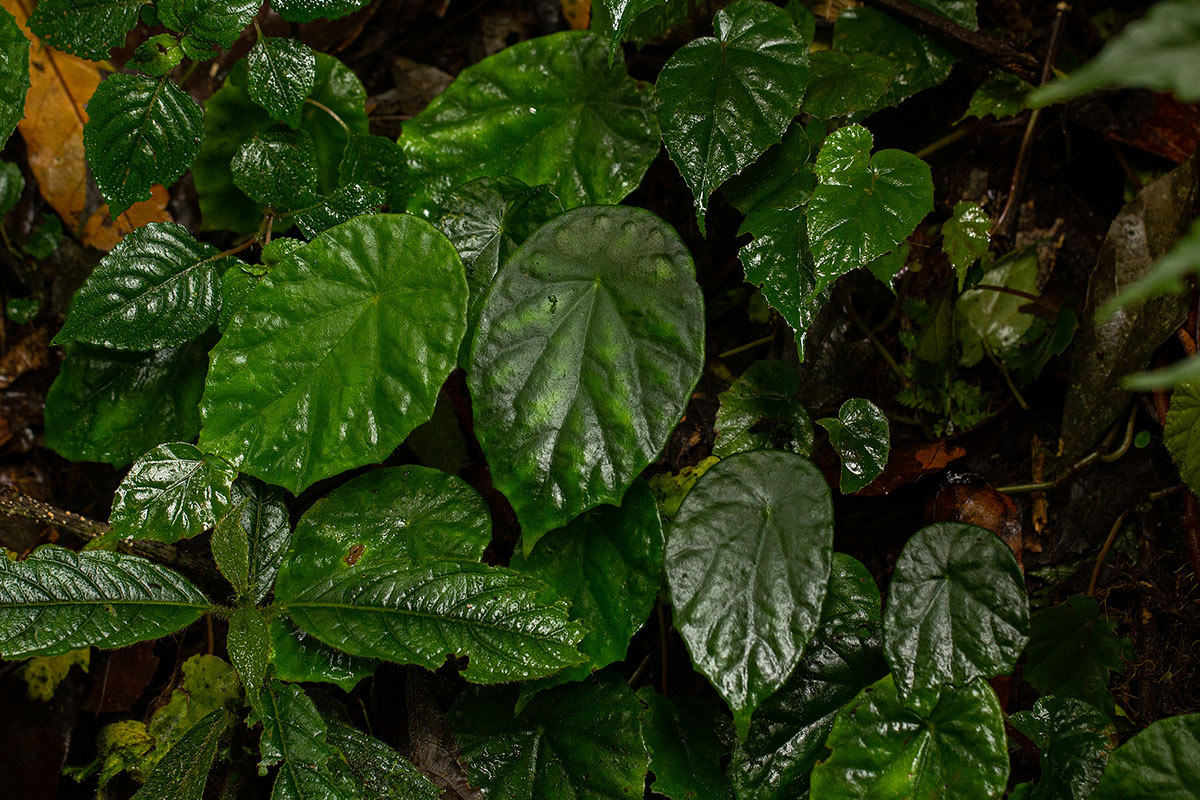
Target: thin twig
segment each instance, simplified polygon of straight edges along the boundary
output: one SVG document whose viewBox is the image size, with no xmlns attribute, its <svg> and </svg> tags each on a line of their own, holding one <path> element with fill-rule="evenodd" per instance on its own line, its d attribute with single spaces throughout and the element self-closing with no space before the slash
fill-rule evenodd
<svg viewBox="0 0 1200 800">
<path fill-rule="evenodd" d="M 348 125 L 343 121 L 339 115 L 326 105 L 312 98 L 306 98 L 305 102 L 323 110 L 337 122 L 349 137 L 352 132 Z"/>
<path fill-rule="evenodd" d="M 945 135 L 917 151 L 913 154 L 918 158 L 925 160 L 938 151 L 977 132 L 983 126 L 978 122 L 965 125 L 960 125 Z"/>
<path fill-rule="evenodd" d="M 720 353 L 716 358 L 723 359 L 736 355 L 759 346 L 773 342 L 776 336 L 772 334 Z"/>
<path fill-rule="evenodd" d="M 975 289 L 1007 294 L 1022 298 L 1043 307 L 1056 314 L 1061 311 L 1059 306 L 1046 298 L 1016 289 L 999 285 L 985 284 L 978 284 L 970 288 Z"/>
<path fill-rule="evenodd" d="M 876 351 L 890 368 L 903 387 L 911 387 L 913 383 L 893 357 L 871 329 L 859 316 L 853 306 L 851 297 L 844 287 L 839 285 L 837 289 L 841 303 L 851 323 L 863 333 Z"/>
<path fill-rule="evenodd" d="M 994 354 L 985 336 L 982 340 L 983 347 L 987 356 L 992 363 L 1002 375 L 1011 393 L 1023 411 L 1029 411 L 1030 407 L 1014 382 L 1008 369 Z"/>
</svg>

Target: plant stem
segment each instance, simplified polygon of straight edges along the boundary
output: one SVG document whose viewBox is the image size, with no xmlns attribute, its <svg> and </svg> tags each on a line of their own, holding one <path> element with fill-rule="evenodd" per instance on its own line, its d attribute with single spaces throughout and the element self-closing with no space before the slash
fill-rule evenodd
<svg viewBox="0 0 1200 800">
<path fill-rule="evenodd" d="M 1019 297 L 1030 301 L 1056 314 L 1060 312 L 1061 308 L 1056 304 L 1046 298 L 1016 289 L 999 285 L 985 284 L 978 284 L 970 289 L 975 289 L 1007 294 Z"/>
<path fill-rule="evenodd" d="M 772 342 L 776 337 L 772 334 L 753 341 L 720 353 L 716 358 L 727 358 L 733 356 L 762 345 Z"/>
<path fill-rule="evenodd" d="M 326 105 L 312 98 L 306 98 L 305 102 L 314 106 L 324 111 L 340 125 L 349 137 L 352 132 L 347 124 L 341 119 L 339 115 Z"/>
<path fill-rule="evenodd" d="M 884 345 L 879 340 L 873 331 L 861 319 L 853 307 L 849 294 L 842 287 L 838 287 L 842 304 L 852 324 L 860 330 L 866 337 L 897 378 L 901 385 L 906 388 L 911 386 L 912 382 Z"/>
<path fill-rule="evenodd" d="M 938 151 L 950 145 L 975 133 L 982 127 L 980 123 L 976 122 L 971 124 L 958 126 L 945 135 L 914 153 L 916 157 L 924 160 Z"/>
</svg>

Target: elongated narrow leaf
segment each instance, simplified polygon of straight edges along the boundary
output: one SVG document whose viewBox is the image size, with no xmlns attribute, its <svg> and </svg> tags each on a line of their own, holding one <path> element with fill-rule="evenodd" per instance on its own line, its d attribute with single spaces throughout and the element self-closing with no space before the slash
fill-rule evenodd
<svg viewBox="0 0 1200 800">
<path fill-rule="evenodd" d="M 233 611 L 230 617 L 227 641 L 228 655 L 249 698 L 257 698 L 266 676 L 270 657 L 271 645 L 268 624 L 260 610 L 252 606 L 243 606 Z"/>
<path fill-rule="evenodd" d="M 140 790 L 134 795 L 133 800 L 202 800 L 208 776 L 224 736 L 233 718 L 226 709 L 222 708 L 210 713 L 194 725 L 160 759 Z"/>
<path fill-rule="evenodd" d="M 0 556 L 0 656 L 9 659 L 57 655 L 88 646 L 111 648 L 165 636 L 196 620 L 211 607 L 206 597 L 181 575 L 137 557 L 105 551 L 93 551 L 77 554 L 57 546 L 45 545 L 20 562 Z"/>
<path fill-rule="evenodd" d="M 427 108 L 405 124 L 400 143 L 410 159 L 410 211 L 423 208 L 450 189 L 476 177 L 512 177 L 532 186 L 548 184 L 566 207 L 619 202 L 638 185 L 659 148 L 657 123 L 651 110 L 651 88 L 628 77 L 622 59 L 609 66 L 607 42 L 589 31 L 567 31 L 521 42 L 460 72 L 453 84 L 431 102 Z"/>
<path fill-rule="evenodd" d="M 1088 800 L 1104 772 L 1115 735 L 1114 727 L 1099 709 L 1080 700 L 1047 696 L 1039 699 L 1032 710 L 1010 715 L 1010 723 L 1034 742 L 1040 751 L 1041 773 L 1036 785 L 1029 794 L 1030 800 Z"/>
<path fill-rule="evenodd" d="M 285 610 L 301 628 L 349 654 L 439 668 L 450 654 L 471 659 L 463 677 L 476 682 L 501 682 L 541 677 L 583 660 L 576 647 L 585 630 L 569 620 L 566 603 L 546 601 L 544 584 L 518 573 L 473 562 L 436 561 L 409 568 L 390 566 L 348 571 L 319 582 L 290 597 L 278 597 Z"/>
<path fill-rule="evenodd" d="M 658 116 L 668 152 L 692 190 L 702 233 L 708 198 L 715 189 L 779 141 L 799 109 L 808 80 L 807 42 L 783 10 L 761 0 L 740 0 L 719 11 L 714 20 L 715 38 L 697 39 L 677 51 L 665 65 L 656 84 Z"/>
<path fill-rule="evenodd" d="M 229 49 L 253 18 L 260 6 L 259 0 L 157 0 L 155 6 L 159 18 L 166 27 L 182 35 L 181 43 L 190 58 L 199 59 L 212 57 L 209 52 L 215 46 Z"/>
<path fill-rule="evenodd" d="M 108 59 L 110 49 L 121 46 L 125 41 L 127 33 L 136 25 L 140 8 L 146 4 L 146 0 L 44 0 L 38 2 L 29 18 L 29 26 L 39 39 L 58 50 L 93 61 L 102 61 Z"/>
<path fill-rule="evenodd" d="M 532 235 L 499 272 L 482 311 L 473 342 L 468 376 L 478 437 L 492 467 L 494 484 L 511 501 L 521 524 L 524 546 L 528 551 L 546 531 L 563 525 L 581 512 L 602 503 L 617 504 L 636 476 L 655 458 L 683 412 L 701 371 L 703 359 L 703 311 L 690 254 L 671 227 L 648 211 L 622 206 L 578 208 L 551 221 Z M 595 430 L 606 431 L 597 441 Z"/>
<path fill-rule="evenodd" d="M 155 79 L 140 75 L 112 74 L 103 81 L 88 103 L 89 120 L 84 126 L 84 145 L 89 165 L 114 219 L 135 203 L 150 198 L 153 184 L 169 186 L 190 167 L 198 152 L 203 132 L 203 110 L 189 95 L 166 78 Z"/>
<path fill-rule="evenodd" d="M 250 722 L 262 723 L 259 770 L 264 773 L 267 767 L 279 766 L 272 796 L 273 800 L 357 800 L 358 794 L 337 749 L 326 742 L 327 725 L 312 701 L 298 685 L 271 681 L 264 689 L 253 709 Z"/>
<path fill-rule="evenodd" d="M 415 765 L 380 740 L 349 725 L 329 720 L 325 741 L 337 748 L 348 763 L 351 776 L 359 787 L 364 798 L 401 798 L 405 800 L 437 800 L 442 797 L 442 790 L 428 779 Z"/>
<path fill-rule="evenodd" d="M 190 443 L 168 443 L 155 448 L 136 461 L 117 489 L 110 519 L 111 525 L 120 536 L 172 542 L 197 535 L 216 524 L 229 507 L 231 487 L 237 472 L 219 458 L 207 456 Z"/>
<path fill-rule="evenodd" d="M 0 148 L 4 145 L 24 114 L 26 94 L 30 86 L 29 67 L 29 55 L 30 43 L 8 10 L 0 9 Z M 7 197 L 5 191 L 0 191 L 0 213 L 6 213 Z M 0 178 L 0 185 L 13 185 Z M 4 165 L 10 169 L 13 165 Z"/>
<path fill-rule="evenodd" d="M 871 483 L 885 469 L 890 451 L 890 432 L 887 418 L 879 408 L 869 401 L 861 398 L 853 398 L 842 404 L 837 418 L 824 418 L 816 422 L 828 431 L 831 444 L 838 451 L 842 465 L 839 488 L 844 494 L 856 492 Z"/>
<path fill-rule="evenodd" d="M 1029 638 L 1029 607 L 1021 570 L 1010 548 L 991 531 L 960 523 L 938 523 L 919 530 L 905 545 L 892 578 L 885 617 L 885 652 L 904 700 L 919 709 L 930 708 L 940 687 L 965 685 L 974 678 L 1010 673 Z"/>
<path fill-rule="evenodd" d="M 1200 796 L 1200 713 L 1166 718 L 1155 722 L 1113 752 L 1099 786 L 1093 797 L 1097 800 L 1197 800 Z"/>
<path fill-rule="evenodd" d="M 720 406 L 714 427 L 716 438 L 712 454 L 722 457 L 754 449 L 769 448 L 785 450 L 806 456 L 812 452 L 813 430 L 810 418 L 797 398 L 800 387 L 799 374 L 793 366 L 783 361 L 760 361 L 753 364 L 719 397 Z"/>
<path fill-rule="evenodd" d="M 451 243 L 431 225 L 408 215 L 360 216 L 325 232 L 272 268 L 255 288 L 211 354 L 209 377 L 202 403 L 201 445 L 239 461 L 241 471 L 298 492 L 320 479 L 387 457 L 415 427 L 431 416 L 439 387 L 454 366 L 465 328 L 467 289 L 463 267 Z"/>
<path fill-rule="evenodd" d="M 1180 294 L 1186 289 L 1185 279 L 1188 275 L 1200 272 L 1200 220 L 1193 222 L 1190 228 L 1155 265 L 1153 269 L 1109 299 L 1097 314 L 1102 319 L 1107 319 L 1115 315 L 1119 309 L 1129 308 L 1160 294 Z"/>
<path fill-rule="evenodd" d="M 227 267 L 215 247 L 197 242 L 183 226 L 173 223 L 151 223 L 132 232 L 105 256 L 75 296 L 63 327 L 52 342 L 56 344 L 77 341 L 123 350 L 152 350 L 179 345 L 201 334 L 216 321 L 221 303 L 219 272 Z"/>
<path fill-rule="evenodd" d="M 253 100 L 268 112 L 273 119 L 299 129 L 304 103 L 316 85 L 316 57 L 308 46 L 296 40 L 265 37 L 260 37 L 249 54 L 248 92 Z"/>
<path fill-rule="evenodd" d="M 754 708 L 785 683 L 817 628 L 831 570 L 833 521 L 831 494 L 819 470 L 808 460 L 791 453 L 759 450 L 726 458 L 706 472 L 685 498 L 667 536 L 666 571 L 677 625 L 696 666 L 731 705 L 740 738 L 744 738 Z"/>
<path fill-rule="evenodd" d="M 254 603 L 261 603 L 274 586 L 276 576 L 292 536 L 284 491 L 247 476 L 241 476 L 233 483 L 230 493 L 230 511 L 215 526 L 212 539 L 212 550 L 218 566 L 235 588 Z"/>
</svg>

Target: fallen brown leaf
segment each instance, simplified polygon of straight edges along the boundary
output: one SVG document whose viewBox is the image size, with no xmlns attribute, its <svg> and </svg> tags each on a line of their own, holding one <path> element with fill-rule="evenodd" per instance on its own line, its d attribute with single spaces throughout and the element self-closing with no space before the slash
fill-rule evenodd
<svg viewBox="0 0 1200 800">
<path fill-rule="evenodd" d="M 0 389 L 6 388 L 27 372 L 38 369 L 44 365 L 48 351 L 49 336 L 45 330 L 38 329 L 11 347 L 0 359 Z"/>
<path fill-rule="evenodd" d="M 912 482 L 925 475 L 940 471 L 954 461 L 967 455 L 964 448 L 941 441 L 931 443 L 926 443 L 893 450 L 884 471 L 870 484 L 856 494 L 867 496 L 885 495 L 905 484 Z"/>
</svg>

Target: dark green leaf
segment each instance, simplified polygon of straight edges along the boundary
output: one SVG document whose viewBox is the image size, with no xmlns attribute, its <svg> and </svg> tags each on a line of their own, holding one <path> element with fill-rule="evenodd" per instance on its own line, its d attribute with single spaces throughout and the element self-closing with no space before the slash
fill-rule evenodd
<svg viewBox="0 0 1200 800">
<path fill-rule="evenodd" d="M 198 619 L 211 608 L 207 599 L 183 576 L 138 557 L 105 551 L 75 553 L 53 545 L 43 545 L 22 561 L 14 561 L 0 551 L 0 656 L 7 659 L 57 655 L 85 647 L 113 648 L 166 636 Z"/>
<path fill-rule="evenodd" d="M 133 800 L 202 800 L 206 782 L 222 740 L 232 721 L 232 716 L 223 708 L 212 712 L 198 722 L 162 756 L 140 790 L 134 795 Z"/>
<path fill-rule="evenodd" d="M 18 325 L 27 325 L 34 321 L 40 312 L 41 308 L 40 302 L 34 297 L 26 298 L 12 298 L 5 304 L 4 313 L 9 320 Z"/>
<path fill-rule="evenodd" d="M 755 712 L 745 741 L 736 745 L 729 771 L 737 800 L 790 800 L 808 789 L 810 772 L 823 751 L 825 740 L 840 709 L 887 671 L 882 652 L 882 626 L 879 590 L 867 568 L 849 556 L 835 552 L 827 596 L 822 611 L 821 624 L 798 665 L 778 692 L 767 699 Z"/>
<path fill-rule="evenodd" d="M 824 418 L 817 421 L 828 433 L 831 444 L 839 454 L 842 466 L 839 487 L 844 495 L 856 492 L 871 483 L 886 467 L 890 451 L 890 433 L 887 417 L 870 401 L 860 398 L 853 398 L 842 404 L 837 418 Z"/>
<path fill-rule="evenodd" d="M 189 58 L 200 59 L 212 57 L 209 52 L 214 45 L 229 49 L 253 18 L 260 7 L 259 0 L 156 0 L 155 7 L 161 22 L 169 29 L 182 34 L 182 45 Z"/>
<path fill-rule="evenodd" d="M 388 456 L 413 429 L 431 416 L 439 387 L 453 367 L 464 332 L 467 291 L 463 267 L 451 243 L 428 223 L 407 215 L 360 216 L 327 231 L 271 269 L 235 316 L 210 357 L 210 374 L 202 404 L 202 445 L 239 462 L 239 470 L 298 492 L 320 479 Z"/>
<path fill-rule="evenodd" d="M 353 184 L 379 188 L 385 191 L 389 207 L 393 210 L 403 210 L 408 202 L 408 192 L 405 182 L 408 174 L 407 157 L 399 143 L 385 137 L 354 133 L 349 137 L 339 168 L 339 179 L 342 185 Z"/>
<path fill-rule="evenodd" d="M 18 164 L 7 162 L 0 162 L 0 217 L 16 206 L 25 188 L 25 180 Z"/>
<path fill-rule="evenodd" d="M 812 777 L 812 797 L 851 800 L 874 798 L 904 798 L 908 800 L 941 800 L 945 798 L 1000 798 L 1010 775 L 1003 718 L 996 695 L 984 681 L 977 680 L 960 689 L 945 692 L 929 716 L 921 716 L 902 705 L 890 674 L 866 689 L 839 714 L 825 744 L 833 753 L 815 767 Z"/>
<path fill-rule="evenodd" d="M 273 680 L 266 685 L 253 708 L 249 723 L 262 723 L 259 770 L 264 775 L 267 768 L 278 765 L 279 769 L 272 795 L 273 800 L 357 800 L 358 794 L 343 765 L 338 750 L 326 742 L 327 725 L 312 701 L 298 685 L 281 683 Z"/>
<path fill-rule="evenodd" d="M 996 70 L 978 88 L 972 96 L 967 110 L 960 121 L 973 117 L 980 119 L 989 116 L 1000 119 L 1018 114 L 1026 108 L 1025 98 L 1034 88 L 1022 79 L 1004 70 Z"/>
<path fill-rule="evenodd" d="M 786 450 L 806 456 L 812 453 L 813 433 L 811 420 L 797 397 L 800 387 L 799 374 L 793 365 L 783 361 L 760 361 L 753 364 L 719 397 L 720 405 L 714 428 L 716 438 L 712 454 L 722 457 L 749 450 L 768 448 Z"/>
<path fill-rule="evenodd" d="M 169 543 L 194 536 L 213 526 L 229 507 L 231 486 L 238 473 L 219 457 L 207 456 L 194 446 L 186 443 L 167 443 L 156 447 L 137 460 L 116 490 L 110 521 L 115 533 L 123 538 L 153 539 Z"/>
<path fill-rule="evenodd" d="M 889 589 L 885 620 L 885 653 L 905 702 L 920 711 L 933 708 L 938 690 L 951 686 L 962 687 L 974 679 L 1010 673 L 1029 638 L 1029 608 L 1021 570 L 1010 548 L 993 532 L 971 525 L 947 522 L 927 526 L 911 537 L 900 554 Z"/>
<path fill-rule="evenodd" d="M 273 587 L 276 575 L 292 537 L 284 491 L 247 476 L 240 476 L 232 486 L 230 494 L 230 511 L 215 526 L 212 538 L 212 551 L 218 566 L 237 591 L 255 603 L 262 602 Z"/>
<path fill-rule="evenodd" d="M 1193 492 L 1200 488 L 1200 423 L 1200 385 L 1185 383 L 1177 386 L 1171 394 L 1170 405 L 1163 432 L 1163 440 L 1184 481 Z"/>
<path fill-rule="evenodd" d="M 675 52 L 660 73 L 656 86 L 658 116 L 667 150 L 693 192 L 701 232 L 709 197 L 715 189 L 755 160 L 780 139 L 799 110 L 808 80 L 808 43 L 783 10 L 761 0 L 739 0 L 718 12 L 714 20 L 715 38 L 696 39 Z"/>
<path fill-rule="evenodd" d="M 271 117 L 294 128 L 300 128 L 302 110 L 317 81 L 315 53 L 306 45 L 293 39 L 260 37 L 247 57 L 249 68 L 247 89 L 251 98 L 269 113 Z"/>
<path fill-rule="evenodd" d="M 8 10 L 0 9 L 0 148 L 4 145 L 24 114 L 26 93 L 30 85 L 29 72 L 29 55 L 30 43 Z M 6 205 L 7 193 L 0 189 L 0 214 L 6 213 L 12 205 Z M 5 165 L 6 170 L 12 165 Z M 0 177 L 0 184 L 5 180 Z"/>
<path fill-rule="evenodd" d="M 76 341 L 124 350 L 151 350 L 183 344 L 204 332 L 216 321 L 221 304 L 219 270 L 231 268 L 213 246 L 197 242 L 183 226 L 173 223 L 150 223 L 125 236 L 102 260 L 76 294 L 65 322 L 52 344 Z"/>
<path fill-rule="evenodd" d="M 654 793 L 676 800 L 730 800 L 732 794 L 729 781 L 720 766 L 728 751 L 717 736 L 717 726 L 729 723 L 712 704 L 692 697 L 682 697 L 673 702 L 649 687 L 644 687 L 637 695 L 647 707 L 642 713 L 641 730 L 654 778 L 651 788 Z"/>
<path fill-rule="evenodd" d="M 607 42 L 589 31 L 567 31 L 521 42 L 461 71 L 452 85 L 432 101 L 426 109 L 405 124 L 401 142 L 412 166 L 410 210 L 422 209 L 454 187 L 476 177 L 513 177 L 531 186 L 548 184 L 566 207 L 619 202 L 637 186 L 659 149 L 659 134 L 651 106 L 651 87 L 630 79 L 621 60 L 609 67 Z"/>
<path fill-rule="evenodd" d="M 1032 711 L 1019 712 L 1010 716 L 1010 724 L 1033 741 L 1040 750 L 1041 775 L 1035 787 L 1029 793 L 1030 800 L 1088 800 L 1100 779 L 1113 745 L 1111 738 L 1115 733 L 1109 720 L 1095 707 L 1076 699 L 1052 697 L 1039 698 Z"/>
<path fill-rule="evenodd" d="M 1103 617 L 1099 605 L 1092 599 L 1082 595 L 1071 596 L 1064 604 L 1039 610 L 1031 616 L 1030 633 L 1024 677 L 1039 693 L 1080 699 L 1090 703 L 1112 716 L 1114 708 L 1108 689 L 1111 671 L 1124 671 L 1124 660 L 1132 656 L 1131 640 L 1118 638 L 1115 632 L 1116 625 Z"/>
<path fill-rule="evenodd" d="M 563 798 L 588 798 L 592 800 L 641 800 L 648 760 L 639 730 L 640 703 L 618 674 L 603 673 L 596 681 L 564 685 L 536 696 L 515 719 L 512 713 L 514 694 L 506 689 L 476 690 L 463 694 L 451 709 L 449 719 L 462 750 L 462 760 L 473 785 L 487 786 L 489 796 L 509 800 L 559 800 Z"/>
<path fill-rule="evenodd" d="M 660 0 L 656 3 L 652 3 L 643 11 L 634 15 L 622 11 L 623 30 L 619 40 L 636 44 L 639 48 L 663 36 L 671 30 L 688 21 L 688 0 Z M 621 0 L 599 1 L 591 6 L 590 29 L 610 41 L 610 47 L 618 24 L 617 13 L 621 10 L 616 7 Z M 644 0 L 632 0 L 629 9 L 640 3 L 645 5 Z"/>
<path fill-rule="evenodd" d="M 378 660 L 351 656 L 324 643 L 296 626 L 294 622 L 285 616 L 278 615 L 270 621 L 272 660 L 276 676 L 283 680 L 298 682 L 324 682 L 336 684 L 345 691 L 351 691 L 363 678 L 372 674 L 379 664 Z"/>
<path fill-rule="evenodd" d="M 379 740 L 343 723 L 330 720 L 325 741 L 339 750 L 348 763 L 350 773 L 364 798 L 394 798 L 406 800 L 440 800 L 443 791 L 423 775 L 413 763 Z"/>
<path fill-rule="evenodd" d="M 45 259 L 55 252 L 61 243 L 63 232 L 63 227 L 61 219 L 53 213 L 46 213 L 22 247 L 26 254 L 37 260 Z"/>
<path fill-rule="evenodd" d="M 271 0 L 271 5 L 280 16 L 291 22 L 309 22 L 320 19 L 333 20 L 347 15 L 366 5 L 366 0 Z"/>
<path fill-rule="evenodd" d="M 882 11 L 866 6 L 845 8 L 838 16 L 834 29 L 833 44 L 835 49 L 851 54 L 872 53 L 886 58 L 896 72 L 876 107 L 894 106 L 917 92 L 936 86 L 948 77 L 957 58 L 935 38 L 909 28 Z"/>
<path fill-rule="evenodd" d="M 1015 352 L 1022 338 L 1033 323 L 1034 317 L 1024 309 L 1032 302 L 1023 296 L 991 289 L 972 289 L 963 293 L 955 305 L 956 329 L 962 344 L 961 365 L 973 366 L 983 359 L 986 351 L 1000 358 Z M 995 263 L 984 275 L 979 283 L 989 286 L 999 286 L 1029 295 L 1037 295 L 1038 255 L 1035 245 L 1008 254 Z"/>
<path fill-rule="evenodd" d="M 45 400 L 46 446 L 70 460 L 106 462 L 122 468 L 161 442 L 192 440 L 200 430 L 199 404 L 206 372 L 208 341 L 199 339 L 180 346 L 150 353 L 113 351 L 84 345 L 67 345 L 64 363 Z"/>
<path fill-rule="evenodd" d="M 833 516 L 830 492 L 820 472 L 810 461 L 791 453 L 761 450 L 731 456 L 711 468 L 689 492 L 671 526 L 667 539 L 666 570 L 677 626 L 697 667 L 730 704 L 741 739 L 745 734 L 753 710 L 783 684 L 801 658 L 802 651 L 817 629 L 831 568 Z"/>
<path fill-rule="evenodd" d="M 782 141 L 768 149 L 759 159 L 721 186 L 721 192 L 728 201 L 744 214 L 751 215 L 759 211 L 800 209 L 807 203 L 816 185 L 816 178 L 810 158 L 811 143 L 807 132 L 800 124 L 794 123 L 784 135 Z"/>
<path fill-rule="evenodd" d="M 39 0 L 27 23 L 38 38 L 55 49 L 94 61 L 102 61 L 108 58 L 110 49 L 123 45 L 127 34 L 136 24 L 140 8 L 146 4 L 146 0 Z"/>
<path fill-rule="evenodd" d="M 943 226 L 943 248 L 958 278 L 958 289 L 962 290 L 968 269 L 987 252 L 990 241 L 991 220 L 978 204 L 963 200 L 955 206 L 951 217 Z"/>
<path fill-rule="evenodd" d="M 386 202 L 386 193 L 380 188 L 351 184 L 341 187 L 316 205 L 308 208 L 296 214 L 296 222 L 306 237 L 314 238 L 321 233 L 354 217 L 376 211 Z"/>
<path fill-rule="evenodd" d="M 258 203 L 281 210 L 295 209 L 309 205 L 316 199 L 318 174 L 315 147 L 311 137 L 306 131 L 274 128 L 256 134 L 239 148 L 231 163 L 231 168 L 234 185 Z"/>
<path fill-rule="evenodd" d="M 620 46 L 621 42 L 630 26 L 639 16 L 656 7 L 666 5 L 667 0 L 597 0 L 597 6 L 603 6 L 605 18 L 608 22 L 608 29 L 611 33 L 609 49 L 610 53 L 610 63 Z M 593 23 L 593 29 L 602 32 L 606 29 Z"/>
<path fill-rule="evenodd" d="M 493 471 L 494 485 L 511 501 L 520 523 L 527 553 L 546 531 L 561 526 L 585 510 L 602 503 L 617 504 L 636 476 L 655 458 L 681 416 L 703 366 L 703 303 L 689 252 L 671 227 L 649 212 L 625 206 L 579 208 L 552 220 L 533 234 L 499 272 L 482 311 L 473 342 L 468 374 L 477 434 Z M 597 429 L 606 431 L 601 441 L 594 436 Z"/>
<path fill-rule="evenodd" d="M 811 75 L 801 110 L 819 119 L 825 120 L 875 108 L 892 81 L 895 71 L 890 61 L 881 55 L 870 52 L 847 53 L 837 50 L 823 50 L 810 55 Z"/>
<path fill-rule="evenodd" d="M 1170 717 L 1155 722 L 1114 751 L 1093 800 L 1197 800 L 1200 796 L 1200 713 Z"/>
<path fill-rule="evenodd" d="M 260 610 L 252 606 L 245 606 L 234 610 L 229 619 L 227 649 L 229 658 L 236 670 L 249 699 L 257 697 L 264 682 L 270 657 L 271 644 L 268 624 Z"/>
</svg>

